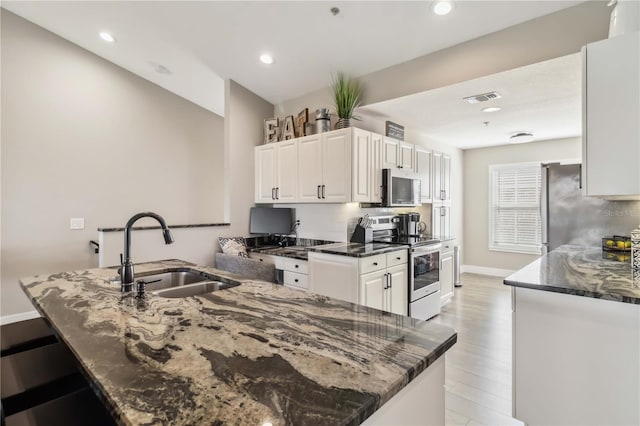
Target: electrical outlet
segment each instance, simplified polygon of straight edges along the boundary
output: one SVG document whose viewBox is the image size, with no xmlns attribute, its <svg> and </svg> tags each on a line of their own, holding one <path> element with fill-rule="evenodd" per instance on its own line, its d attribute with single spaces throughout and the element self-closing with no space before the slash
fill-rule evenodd
<svg viewBox="0 0 640 426">
<path fill-rule="evenodd" d="M 70 221 L 70 229 L 73 230 L 83 230 L 84 228 L 84 218 L 71 218 Z"/>
</svg>

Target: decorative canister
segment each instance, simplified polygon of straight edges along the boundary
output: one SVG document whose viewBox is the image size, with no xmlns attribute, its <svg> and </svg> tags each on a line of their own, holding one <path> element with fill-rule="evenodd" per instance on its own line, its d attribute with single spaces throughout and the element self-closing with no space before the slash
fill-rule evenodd
<svg viewBox="0 0 640 426">
<path fill-rule="evenodd" d="M 631 231 L 631 261 L 632 269 L 636 270 L 640 270 L 640 225 L 639 227 Z"/>
<path fill-rule="evenodd" d="M 329 131 L 330 129 L 330 116 L 329 109 L 325 108 L 317 109 L 316 123 L 316 127 L 315 132 L 317 134 Z"/>
</svg>

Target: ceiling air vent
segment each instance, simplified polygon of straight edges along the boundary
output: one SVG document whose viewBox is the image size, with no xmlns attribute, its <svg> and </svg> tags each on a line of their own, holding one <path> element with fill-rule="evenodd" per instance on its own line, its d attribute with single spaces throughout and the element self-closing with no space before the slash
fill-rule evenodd
<svg viewBox="0 0 640 426">
<path fill-rule="evenodd" d="M 462 99 L 464 100 L 471 104 L 474 104 L 488 101 L 501 98 L 500 94 L 496 92 L 491 92 L 487 93 L 481 94 L 466 97 Z"/>
<path fill-rule="evenodd" d="M 517 132 L 513 134 L 512 134 L 509 139 L 509 143 L 523 143 L 532 142 L 534 137 L 532 133 L 528 132 Z"/>
</svg>

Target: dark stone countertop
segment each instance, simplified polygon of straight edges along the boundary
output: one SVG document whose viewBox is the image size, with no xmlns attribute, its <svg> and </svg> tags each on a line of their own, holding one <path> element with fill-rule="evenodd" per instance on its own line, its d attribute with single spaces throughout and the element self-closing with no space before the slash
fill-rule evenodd
<svg viewBox="0 0 640 426">
<path fill-rule="evenodd" d="M 136 265 L 136 273 L 145 274 L 188 268 L 227 279 L 237 279 L 242 285 L 221 291 L 179 299 L 162 298 L 152 294 L 141 304 L 120 292 L 114 268 L 91 269 L 21 279 L 22 287 L 36 308 L 52 325 L 77 358 L 116 419 L 123 424 L 245 424 L 260 425 L 268 421 L 274 424 L 354 425 L 362 422 L 449 349 L 456 342 L 457 334 L 450 328 L 268 283 L 242 279 L 214 268 L 200 267 L 176 259 Z"/>
<path fill-rule="evenodd" d="M 382 254 L 399 250 L 407 250 L 409 246 L 396 244 L 376 243 L 365 244 L 359 243 L 335 243 L 333 244 L 318 246 L 308 248 L 309 252 L 323 253 L 353 257 L 367 257 Z"/>
<path fill-rule="evenodd" d="M 563 245 L 511 275 L 504 280 L 504 284 L 516 287 L 521 287 L 615 301 L 636 304 L 640 304 L 640 272 L 636 271 L 635 278 L 629 262 L 619 262 L 603 259 L 601 247 L 585 247 L 569 245 Z"/>
</svg>

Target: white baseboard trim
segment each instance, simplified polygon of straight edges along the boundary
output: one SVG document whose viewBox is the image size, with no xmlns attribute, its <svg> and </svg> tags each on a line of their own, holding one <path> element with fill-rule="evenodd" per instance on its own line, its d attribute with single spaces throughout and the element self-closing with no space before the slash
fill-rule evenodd
<svg viewBox="0 0 640 426">
<path fill-rule="evenodd" d="M 461 265 L 461 273 L 473 273 L 483 275 L 502 277 L 506 277 L 510 275 L 516 271 L 513 270 L 503 269 L 470 265 Z"/>
<path fill-rule="evenodd" d="M 5 325 L 21 321 L 28 320 L 40 317 L 40 314 L 35 310 L 29 311 L 17 314 L 9 315 L 4 316 L 0 317 L 0 325 Z"/>
</svg>

